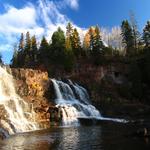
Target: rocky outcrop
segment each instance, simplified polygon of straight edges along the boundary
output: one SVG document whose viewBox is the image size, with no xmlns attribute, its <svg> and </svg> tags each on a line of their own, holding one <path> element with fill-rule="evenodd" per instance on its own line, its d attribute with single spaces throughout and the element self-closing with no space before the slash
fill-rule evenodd
<svg viewBox="0 0 150 150">
<path fill-rule="evenodd" d="M 48 73 L 47 72 L 43 72 L 39 70 L 25 69 L 13 69 L 12 67 L 11 72 L 15 80 L 16 89 L 17 93 L 21 96 L 29 96 L 40 97 L 44 97 L 45 92 L 47 91 L 50 83 L 50 81 L 48 77 Z"/>
<path fill-rule="evenodd" d="M 50 122 L 50 115 L 48 110 L 51 109 L 53 109 L 54 105 L 52 102 L 51 97 L 52 96 L 54 92 L 51 90 L 54 88 L 50 88 L 52 85 L 52 83 L 48 76 L 48 74 L 49 73 L 38 70 L 28 69 L 16 69 L 12 68 L 11 71 L 12 75 L 13 75 L 17 93 L 29 104 L 30 104 L 35 113 L 35 118 L 36 122 L 40 123 L 42 127 L 43 126 L 49 126 Z"/>
<path fill-rule="evenodd" d="M 52 87 L 52 83 L 48 76 L 48 74 L 49 73 L 38 70 L 28 69 L 23 69 L 7 68 L 7 71 L 11 74 L 12 74 L 14 80 L 14 84 L 17 94 L 27 103 L 28 107 L 27 108 L 23 108 L 25 109 L 25 113 L 24 114 L 29 121 L 34 121 L 38 123 L 40 128 L 45 128 L 50 127 L 50 115 L 51 111 L 49 110 L 54 110 L 56 109 L 51 99 L 54 94 L 53 88 Z M 5 108 L 3 104 L 0 104 L 0 137 L 2 138 L 7 137 L 7 122 L 8 124 L 10 123 L 8 119 L 9 117 Z M 24 104 L 23 107 L 25 107 Z"/>
<path fill-rule="evenodd" d="M 85 63 L 80 64 L 76 70 L 75 70 L 69 75 L 68 76 L 71 80 L 76 82 L 80 84 L 87 89 L 90 95 L 93 105 L 95 105 L 100 111 L 103 116 L 113 117 L 130 118 L 141 118 L 146 115 L 147 116 L 149 115 L 150 107 L 150 106 L 139 101 L 140 100 L 133 97 L 132 98 L 131 91 L 131 82 L 128 80 L 129 74 L 130 63 L 120 62 L 113 62 L 106 65 L 101 65 L 97 66 L 90 64 L 83 64 Z"/>
</svg>

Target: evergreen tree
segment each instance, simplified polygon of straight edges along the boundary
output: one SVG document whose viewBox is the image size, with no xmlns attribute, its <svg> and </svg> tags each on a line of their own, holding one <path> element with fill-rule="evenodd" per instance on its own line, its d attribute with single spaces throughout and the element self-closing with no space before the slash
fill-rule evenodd
<svg viewBox="0 0 150 150">
<path fill-rule="evenodd" d="M 24 51 L 24 45 L 25 47 L 24 40 L 24 35 L 25 34 L 21 33 L 20 41 L 19 44 L 18 51 Z"/>
<path fill-rule="evenodd" d="M 60 27 L 57 29 L 58 30 L 54 32 L 52 36 L 52 44 L 51 45 L 53 48 L 60 49 L 59 51 L 63 49 L 65 49 L 65 36 L 63 31 Z"/>
<path fill-rule="evenodd" d="M 98 26 L 94 27 L 90 27 L 89 32 L 90 38 L 89 42 L 90 40 L 90 47 L 91 53 L 94 57 L 98 57 L 93 59 L 97 60 L 95 61 L 99 61 L 99 57 L 100 57 L 103 51 L 104 47 L 103 43 L 101 39 L 100 32 L 100 30 Z"/>
<path fill-rule="evenodd" d="M 19 53 L 17 49 L 17 45 L 15 43 L 14 48 L 13 57 L 11 61 L 11 63 L 13 67 L 20 67 L 20 65 L 19 62 L 20 64 L 19 59 L 18 53 L 19 55 Z"/>
<path fill-rule="evenodd" d="M 144 28 L 143 33 L 143 38 L 145 46 L 145 47 L 149 49 L 150 47 L 150 22 L 149 20 Z"/>
<path fill-rule="evenodd" d="M 31 44 L 30 33 L 28 31 L 26 34 L 26 37 L 25 41 L 26 39 L 25 47 L 25 51 L 28 52 L 31 50 Z"/>
<path fill-rule="evenodd" d="M 84 37 L 83 44 L 82 48 L 83 46 L 82 50 L 83 56 L 90 56 L 91 52 L 90 44 L 91 46 L 90 41 L 90 32 L 89 34 L 90 29 L 89 27 L 89 29 L 85 35 Z M 92 32 L 92 31 L 91 30 L 91 32 Z"/>
<path fill-rule="evenodd" d="M 67 50 L 71 50 L 72 52 L 72 43 L 70 38 L 66 37 L 65 43 L 65 47 Z"/>
<path fill-rule="evenodd" d="M 31 61 L 34 63 L 38 62 L 37 61 L 38 50 L 37 45 L 36 38 L 34 35 L 31 39 Z"/>
<path fill-rule="evenodd" d="M 59 27 L 57 31 L 53 33 L 52 38 L 52 42 L 51 46 L 52 50 L 52 55 L 53 61 L 56 65 L 56 63 L 62 66 L 63 66 L 66 71 L 71 71 L 74 61 L 74 56 L 71 48 L 68 47 L 68 50 L 66 47 L 65 37 L 64 33 L 60 27 Z"/>
<path fill-rule="evenodd" d="M 131 26 L 127 20 L 124 20 L 122 23 L 121 27 L 122 33 L 121 32 L 122 36 L 122 42 L 125 44 L 126 48 L 126 55 L 130 56 L 135 54 L 134 44 L 134 40 Z"/>
<path fill-rule="evenodd" d="M 31 41 L 30 34 L 28 31 L 26 34 L 26 40 L 24 52 L 24 64 L 25 66 L 29 66 L 30 65 L 32 60 L 31 49 Z"/>
<path fill-rule="evenodd" d="M 81 43 L 80 39 L 79 34 L 76 28 L 73 30 L 72 39 L 72 47 L 74 54 L 77 58 L 80 56 L 81 56 Z"/>
<path fill-rule="evenodd" d="M 94 46 L 93 44 L 93 53 L 95 54 L 99 54 L 101 51 L 102 53 L 102 51 L 104 47 L 103 43 L 101 39 L 100 32 L 100 30 L 98 26 L 96 26 L 95 29 L 94 44 L 93 42 Z"/>
<path fill-rule="evenodd" d="M 73 36 L 72 38 L 73 34 L 73 27 L 71 23 L 69 22 L 67 26 L 66 27 L 66 41 L 65 45 L 66 49 L 71 50 L 72 50 L 72 40 Z"/>
<path fill-rule="evenodd" d="M 41 41 L 39 51 L 38 60 L 43 63 L 47 63 L 49 60 L 48 61 L 49 57 L 49 45 L 45 37 L 43 36 L 42 40 Z"/>
<path fill-rule="evenodd" d="M 71 39 L 72 37 L 73 31 L 73 27 L 71 23 L 69 22 L 66 28 L 66 37 L 67 37 Z"/>
<path fill-rule="evenodd" d="M 90 39 L 90 50 L 93 50 L 95 43 L 95 32 L 94 27 L 90 27 L 89 31 Z"/>
<path fill-rule="evenodd" d="M 25 54 L 25 50 L 24 52 L 25 48 L 24 37 L 24 35 L 25 34 L 21 33 L 20 41 L 19 42 L 18 51 L 14 50 L 14 53 L 17 53 L 13 55 L 16 55 L 17 59 L 16 57 L 17 61 L 16 59 L 17 63 L 18 64 L 15 63 L 16 66 L 17 64 L 17 67 L 21 67 L 24 66 Z"/>
</svg>

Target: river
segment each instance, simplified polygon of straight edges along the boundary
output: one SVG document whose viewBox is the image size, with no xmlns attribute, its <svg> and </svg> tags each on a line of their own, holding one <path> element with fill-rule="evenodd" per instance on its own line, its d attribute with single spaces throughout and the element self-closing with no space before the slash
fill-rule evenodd
<svg viewBox="0 0 150 150">
<path fill-rule="evenodd" d="M 150 142 L 149 139 L 145 138 L 135 137 L 131 135 L 136 130 L 135 126 L 130 125 L 126 124 L 114 123 L 103 123 L 100 125 L 87 126 L 69 127 L 53 127 L 49 129 L 45 130 L 37 131 L 26 133 L 18 134 L 14 135 L 9 138 L 2 141 L 0 141 L 0 150 L 149 150 L 150 146 Z"/>
</svg>

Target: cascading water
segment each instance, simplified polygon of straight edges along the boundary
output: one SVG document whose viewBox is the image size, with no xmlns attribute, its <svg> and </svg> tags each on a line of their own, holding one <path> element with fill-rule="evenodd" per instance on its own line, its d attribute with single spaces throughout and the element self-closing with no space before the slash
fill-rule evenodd
<svg viewBox="0 0 150 150">
<path fill-rule="evenodd" d="M 56 95 L 56 101 L 55 101 L 57 105 L 56 105 L 62 112 L 63 120 L 63 124 L 66 125 L 72 125 L 70 124 L 76 125 L 74 124 L 79 125 L 78 118 L 94 118 L 99 119 L 101 118 L 101 114 L 100 113 L 94 106 L 90 104 L 89 96 L 86 90 L 87 89 L 85 89 L 77 84 L 75 83 L 74 85 L 69 79 L 67 83 L 60 81 L 58 81 L 54 79 L 52 79 Z"/>
<path fill-rule="evenodd" d="M 56 95 L 55 103 L 57 104 L 56 106 L 61 110 L 62 114 L 63 125 L 79 125 L 79 119 L 83 118 L 86 119 L 92 119 L 101 120 L 118 122 L 122 123 L 126 123 L 129 122 L 123 119 L 112 118 L 108 118 L 102 117 L 100 113 L 94 106 L 90 104 L 90 99 L 87 90 L 81 86 L 77 85 L 79 84 L 74 83 L 70 80 L 67 81 L 67 83 L 53 79 L 51 79 L 53 83 Z"/>
<path fill-rule="evenodd" d="M 4 120 L 1 119 L 0 122 L 1 126 L 2 126 L 7 130 L 9 134 L 13 134 L 19 132 L 24 132 L 28 131 L 35 130 L 37 129 L 37 125 L 34 121 L 33 122 L 31 117 L 33 117 L 31 112 L 30 109 L 31 109 L 27 103 L 20 97 L 17 94 L 14 87 L 12 75 L 8 74 L 5 68 L 0 67 L 0 105 L 3 105 L 6 111 L 8 117 Z M 29 122 L 29 118 L 25 117 L 27 116 L 27 114 L 31 116 Z"/>
</svg>

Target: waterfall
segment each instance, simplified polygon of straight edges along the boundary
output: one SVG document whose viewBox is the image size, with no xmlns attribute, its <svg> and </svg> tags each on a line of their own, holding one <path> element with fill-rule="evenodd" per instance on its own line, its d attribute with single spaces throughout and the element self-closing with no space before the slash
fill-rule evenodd
<svg viewBox="0 0 150 150">
<path fill-rule="evenodd" d="M 75 83 L 75 84 L 71 81 L 69 79 L 67 83 L 66 83 L 62 81 L 57 81 L 59 80 L 52 79 L 56 95 L 56 99 L 55 101 L 57 105 L 56 106 L 61 110 L 63 118 L 63 124 L 66 125 L 72 125 L 70 124 L 76 125 L 74 124 L 78 125 L 79 123 L 78 118 L 97 118 L 97 119 L 101 118 L 101 114 L 100 113 L 94 106 L 90 104 L 90 101 L 88 93 L 86 89 L 82 87 Z"/>
<path fill-rule="evenodd" d="M 7 116 L 6 119 L 1 119 L 0 121 L 0 125 L 10 134 L 12 134 L 20 132 L 24 132 L 28 131 L 35 130 L 37 129 L 37 125 L 32 119 L 34 118 L 28 117 L 27 118 L 27 114 L 31 116 L 32 116 L 29 105 L 18 95 L 17 94 L 14 87 L 13 79 L 12 75 L 7 72 L 5 68 L 0 67 L 0 105 L 4 106 L 6 113 L 1 115 L 5 116 L 3 115 Z"/>
</svg>

